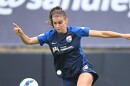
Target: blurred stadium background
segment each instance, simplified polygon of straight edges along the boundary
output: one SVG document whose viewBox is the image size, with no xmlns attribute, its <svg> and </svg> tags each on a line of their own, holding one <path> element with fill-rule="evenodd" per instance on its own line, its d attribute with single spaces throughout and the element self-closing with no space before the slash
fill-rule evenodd
<svg viewBox="0 0 130 86">
<path fill-rule="evenodd" d="M 0 70 L 0 86 L 18 86 L 23 79 L 29 77 L 33 78 L 37 80 L 40 86 L 61 86 L 61 81 L 56 76 L 53 64 L 53 58 L 48 47 L 49 46 L 45 44 L 42 48 L 40 45 L 28 45 L 23 44 L 19 37 L 13 32 L 13 22 L 17 23 L 27 35 L 31 37 L 36 36 L 42 33 L 51 29 L 46 22 L 50 19 L 48 18 L 50 9 L 56 5 L 60 5 L 66 12 L 69 19 L 69 25 L 79 26 L 84 27 L 90 27 L 91 29 L 102 30 L 110 30 L 123 33 L 130 33 L 130 1 L 128 0 L 0 0 Z M 130 69 L 129 65 L 130 57 L 130 40 L 119 38 L 115 39 L 95 38 L 89 37 L 82 39 L 82 48 L 86 54 L 86 58 L 92 63 L 95 69 L 99 75 L 99 79 L 97 81 L 94 86 L 127 86 L 130 84 L 129 80 L 130 74 Z"/>
</svg>

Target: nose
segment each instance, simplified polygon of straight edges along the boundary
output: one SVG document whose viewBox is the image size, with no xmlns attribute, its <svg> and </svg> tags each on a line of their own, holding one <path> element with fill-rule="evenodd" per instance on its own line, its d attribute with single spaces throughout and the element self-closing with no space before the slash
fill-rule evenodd
<svg viewBox="0 0 130 86">
<path fill-rule="evenodd" d="M 56 24 L 55 27 L 58 28 L 59 26 L 59 24 Z"/>
</svg>

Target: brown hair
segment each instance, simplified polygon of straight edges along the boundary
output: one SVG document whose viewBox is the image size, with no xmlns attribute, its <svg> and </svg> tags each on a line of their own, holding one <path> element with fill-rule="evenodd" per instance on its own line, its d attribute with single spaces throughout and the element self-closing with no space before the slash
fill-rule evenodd
<svg viewBox="0 0 130 86">
<path fill-rule="evenodd" d="M 53 24 L 53 20 L 52 19 L 53 15 L 59 14 L 65 16 L 66 18 L 66 14 L 64 10 L 61 10 L 63 9 L 59 6 L 57 6 L 53 8 L 52 9 L 50 12 L 49 16 L 50 22 L 49 20 L 50 23 L 49 24 L 53 27 L 54 27 Z"/>
</svg>

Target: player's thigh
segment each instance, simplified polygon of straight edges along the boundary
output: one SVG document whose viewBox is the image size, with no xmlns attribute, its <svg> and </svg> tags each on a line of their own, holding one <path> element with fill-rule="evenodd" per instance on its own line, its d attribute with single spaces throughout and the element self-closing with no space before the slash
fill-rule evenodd
<svg viewBox="0 0 130 86">
<path fill-rule="evenodd" d="M 86 73 L 81 73 L 79 76 L 77 83 L 77 86 L 92 86 L 93 78 L 92 74 L 90 73 L 84 72 Z"/>
<path fill-rule="evenodd" d="M 77 82 L 76 78 L 72 78 L 68 79 L 62 79 L 62 86 L 76 86 Z"/>
</svg>

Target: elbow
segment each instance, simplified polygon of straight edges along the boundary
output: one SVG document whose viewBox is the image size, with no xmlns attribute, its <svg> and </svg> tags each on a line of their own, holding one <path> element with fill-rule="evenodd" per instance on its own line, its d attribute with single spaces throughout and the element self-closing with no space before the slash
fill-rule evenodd
<svg viewBox="0 0 130 86">
<path fill-rule="evenodd" d="M 24 42 L 24 44 L 28 45 L 32 45 L 28 42 Z"/>
<path fill-rule="evenodd" d="M 22 40 L 24 44 L 29 45 L 37 44 L 38 42 L 37 38 L 35 37 L 31 38 L 27 38 Z"/>
<path fill-rule="evenodd" d="M 111 34 L 110 36 L 111 31 L 102 31 L 100 35 L 102 38 L 111 38 Z"/>
<path fill-rule="evenodd" d="M 29 45 L 31 45 L 32 44 L 30 38 L 28 41 L 24 41 L 24 44 Z"/>
<path fill-rule="evenodd" d="M 119 33 L 110 31 L 107 31 L 102 33 L 103 34 L 105 38 L 118 38 L 123 36 Z"/>
</svg>

